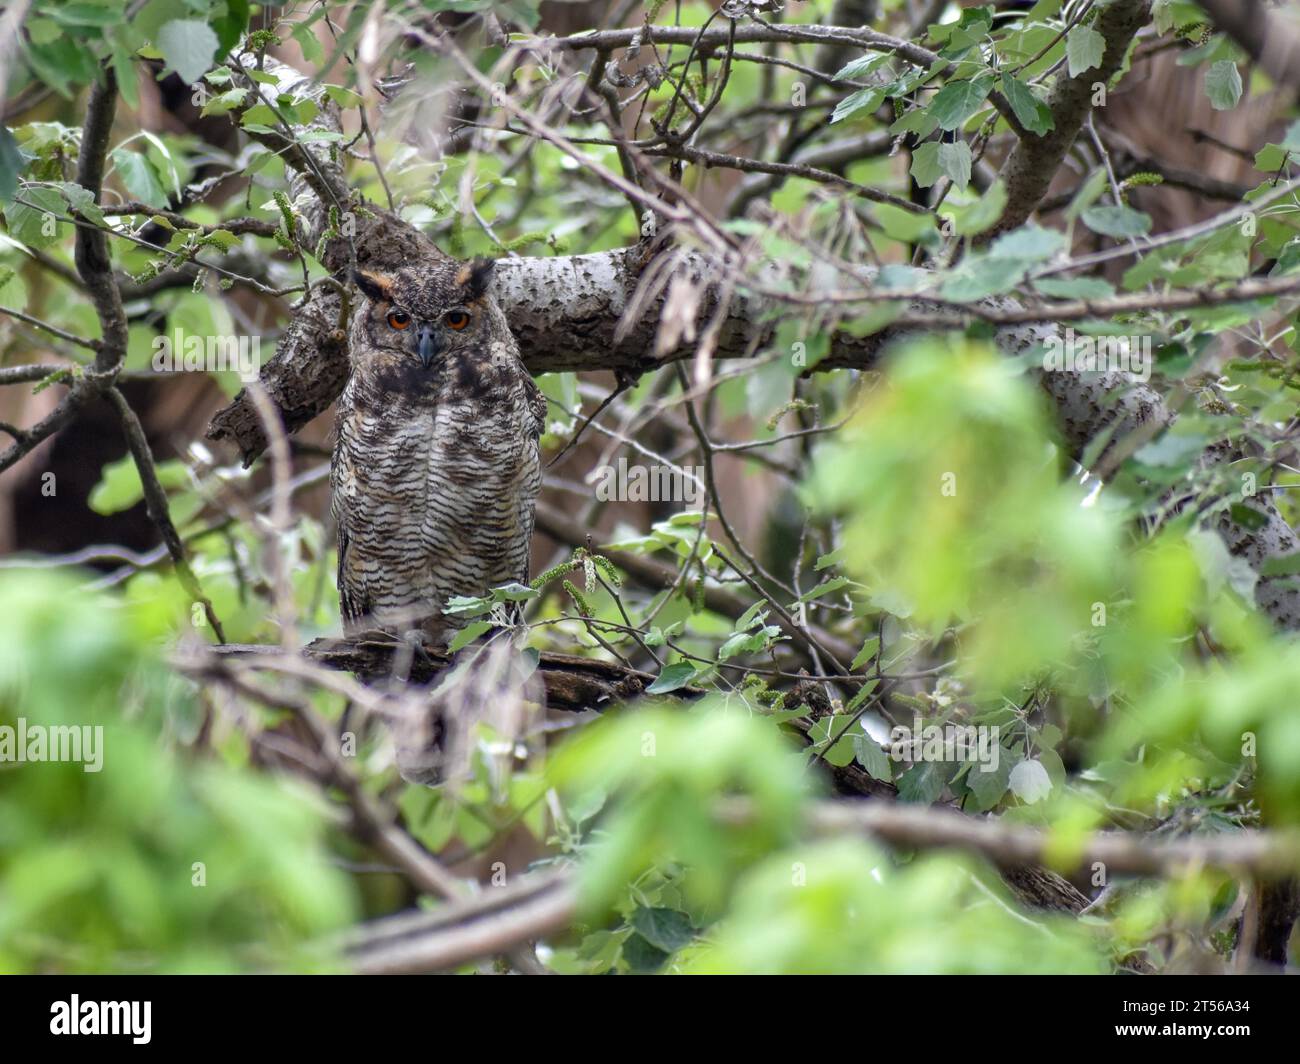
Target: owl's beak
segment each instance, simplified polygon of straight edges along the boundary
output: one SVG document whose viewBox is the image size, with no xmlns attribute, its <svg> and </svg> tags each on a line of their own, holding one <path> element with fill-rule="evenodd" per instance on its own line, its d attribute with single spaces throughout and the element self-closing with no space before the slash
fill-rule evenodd
<svg viewBox="0 0 1300 1064">
<path fill-rule="evenodd" d="M 440 349 L 440 344 L 437 332 L 432 324 L 422 324 L 419 330 L 417 352 L 424 368 L 428 370 Z"/>
</svg>

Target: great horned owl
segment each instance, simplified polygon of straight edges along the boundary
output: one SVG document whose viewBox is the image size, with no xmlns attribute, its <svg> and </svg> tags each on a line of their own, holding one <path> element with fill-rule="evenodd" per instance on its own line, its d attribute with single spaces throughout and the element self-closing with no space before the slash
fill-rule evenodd
<svg viewBox="0 0 1300 1064">
<path fill-rule="evenodd" d="M 494 263 L 442 259 L 409 264 L 389 273 L 358 271 L 353 278 L 364 297 L 353 314 L 350 337 L 350 376 L 339 403 L 332 475 L 332 509 L 338 528 L 338 583 L 345 630 L 349 635 L 376 629 L 395 635 L 421 631 L 431 644 L 443 645 L 463 622 L 442 612 L 450 596 L 483 596 L 491 587 L 526 579 L 535 500 L 541 483 L 539 442 L 547 404 L 523 364 L 502 312 L 488 291 Z"/>
</svg>

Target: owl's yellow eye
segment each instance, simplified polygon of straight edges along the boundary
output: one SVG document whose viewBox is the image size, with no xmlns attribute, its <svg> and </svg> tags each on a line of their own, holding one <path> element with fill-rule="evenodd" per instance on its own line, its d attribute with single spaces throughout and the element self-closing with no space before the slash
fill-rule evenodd
<svg viewBox="0 0 1300 1064">
<path fill-rule="evenodd" d="M 390 327 L 399 330 L 405 330 L 410 324 L 411 320 L 409 315 L 401 311 L 392 311 L 387 316 L 387 321 Z"/>
<path fill-rule="evenodd" d="M 463 311 L 451 311 L 445 317 L 445 322 L 451 328 L 455 330 L 463 330 L 470 322 L 470 315 Z"/>
</svg>

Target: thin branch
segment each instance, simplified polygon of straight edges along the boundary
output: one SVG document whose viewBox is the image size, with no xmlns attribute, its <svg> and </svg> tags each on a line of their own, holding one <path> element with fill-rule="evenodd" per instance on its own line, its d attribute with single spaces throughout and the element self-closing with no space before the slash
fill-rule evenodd
<svg viewBox="0 0 1300 1064">
<path fill-rule="evenodd" d="M 204 594 L 189 564 L 183 544 L 171 518 L 166 493 L 159 480 L 152 454 L 139 419 L 116 387 L 109 387 L 104 393 L 116 410 L 122 423 L 128 446 L 141 480 L 148 515 L 161 533 L 179 580 L 191 600 L 202 604 L 206 619 L 220 642 L 225 643 L 224 632 L 210 600 Z"/>
<path fill-rule="evenodd" d="M 740 171 L 801 178 L 848 189 L 856 195 L 873 202 L 887 204 L 908 212 L 918 214 L 931 214 L 930 209 L 889 193 L 852 181 L 837 174 L 802 163 L 780 163 L 709 151 L 674 143 L 646 149 L 643 154 L 679 158 L 708 168 L 719 167 Z"/>
<path fill-rule="evenodd" d="M 35 317 L 14 309 L 0 306 L 0 315 L 5 315 L 24 322 L 51 334 L 65 341 L 85 348 L 92 351 L 97 352 L 100 346 L 98 341 L 91 340 L 75 335 Z"/>
</svg>

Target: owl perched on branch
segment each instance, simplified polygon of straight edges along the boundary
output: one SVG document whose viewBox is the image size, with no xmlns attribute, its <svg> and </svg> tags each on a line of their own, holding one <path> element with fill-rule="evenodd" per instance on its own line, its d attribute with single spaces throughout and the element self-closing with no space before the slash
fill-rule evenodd
<svg viewBox="0 0 1300 1064">
<path fill-rule="evenodd" d="M 378 630 L 398 636 L 416 632 L 433 645 L 445 645 L 463 622 L 443 612 L 449 597 L 483 595 L 492 587 L 527 578 L 535 500 L 541 484 L 539 437 L 545 422 L 546 402 L 523 364 L 503 314 L 489 293 L 493 262 L 430 259 L 387 272 L 357 271 L 353 278 L 363 297 L 353 311 L 350 335 L 350 376 L 339 403 L 332 473 L 332 511 L 338 527 L 338 588 L 346 633 Z"/>
</svg>

